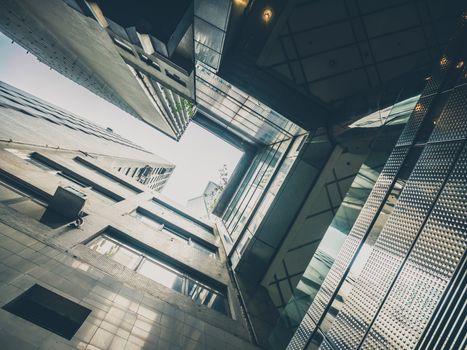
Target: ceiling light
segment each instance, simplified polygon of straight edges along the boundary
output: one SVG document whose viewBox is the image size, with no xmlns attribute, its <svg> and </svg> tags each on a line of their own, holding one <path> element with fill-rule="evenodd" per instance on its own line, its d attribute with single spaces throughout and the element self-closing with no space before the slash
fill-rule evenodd
<svg viewBox="0 0 467 350">
<path fill-rule="evenodd" d="M 448 58 L 446 56 L 442 56 L 442 58 L 440 60 L 440 65 L 445 66 L 448 64 Z"/>
<path fill-rule="evenodd" d="M 464 61 L 459 61 L 456 66 L 457 69 L 459 69 L 463 67 L 464 65 Z"/>
<path fill-rule="evenodd" d="M 266 8 L 263 10 L 262 17 L 262 18 L 265 23 L 269 23 L 271 21 L 273 14 L 272 9 L 270 8 Z"/>
<path fill-rule="evenodd" d="M 248 5 L 249 1 L 250 0 L 233 0 L 233 2 L 236 6 L 245 8 Z"/>
</svg>

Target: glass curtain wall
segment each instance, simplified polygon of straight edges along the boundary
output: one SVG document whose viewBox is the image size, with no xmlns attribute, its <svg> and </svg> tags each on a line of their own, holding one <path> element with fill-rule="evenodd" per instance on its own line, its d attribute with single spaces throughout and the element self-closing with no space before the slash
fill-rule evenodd
<svg viewBox="0 0 467 350">
<path fill-rule="evenodd" d="M 317 249 L 295 289 L 294 293 L 286 305 L 280 312 L 280 316 L 270 337 L 269 342 L 272 349 L 284 349 L 287 345 L 309 308 L 339 253 L 345 241 L 370 194 L 394 146 L 395 139 L 389 142 L 383 138 L 387 137 L 386 128 L 399 124 L 405 124 L 418 100 L 419 96 L 395 103 L 388 115 L 383 118 L 386 122 L 380 130 L 373 147 L 354 180 Z M 371 251 L 373 244 L 395 205 L 406 180 L 405 174 L 400 174 L 392 189 L 392 190 L 361 251 L 359 258 L 354 264 L 346 284 L 342 286 L 331 307 L 323 324 L 324 328 L 329 328 L 343 303 L 360 271 Z M 417 151 L 409 165 L 413 166 L 419 154 Z M 366 122 L 363 127 L 369 127 Z"/>
<path fill-rule="evenodd" d="M 251 165 L 240 186 L 229 205 L 223 217 L 225 225 L 230 234 L 232 240 L 235 241 L 243 230 L 252 212 L 257 205 L 273 176 L 282 159 L 286 153 L 288 148 L 292 141 L 291 138 L 265 147 L 256 155 Z"/>
</svg>

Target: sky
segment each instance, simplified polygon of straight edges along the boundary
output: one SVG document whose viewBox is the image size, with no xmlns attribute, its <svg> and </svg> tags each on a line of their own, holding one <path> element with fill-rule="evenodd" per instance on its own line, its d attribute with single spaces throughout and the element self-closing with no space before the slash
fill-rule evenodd
<svg viewBox="0 0 467 350">
<path fill-rule="evenodd" d="M 214 135 L 193 123 L 190 124 L 179 142 L 173 140 L 121 110 L 43 64 L 34 56 L 0 33 L 0 80 L 5 82 L 82 117 L 90 120 L 104 127 L 111 127 L 113 131 L 175 164 L 176 168 L 162 192 L 166 196 L 179 203 L 185 205 L 188 199 L 201 195 L 205 187 L 209 181 L 219 182 L 219 175 L 218 171 L 225 163 L 231 174 L 242 154 L 239 150 L 221 140 Z"/>
</svg>

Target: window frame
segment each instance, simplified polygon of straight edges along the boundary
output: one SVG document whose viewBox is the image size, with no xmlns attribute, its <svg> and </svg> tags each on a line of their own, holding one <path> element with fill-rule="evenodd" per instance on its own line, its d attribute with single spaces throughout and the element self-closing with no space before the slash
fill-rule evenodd
<svg viewBox="0 0 467 350">
<path fill-rule="evenodd" d="M 109 227 L 87 241 L 83 243 L 90 249 L 97 252 L 97 250 L 90 247 L 93 243 L 102 238 L 137 255 L 139 260 L 130 267 L 120 263 L 106 254 L 98 253 L 128 268 L 153 281 L 188 297 L 198 304 L 204 305 L 193 298 L 189 292 L 189 282 L 191 281 L 194 285 L 199 286 L 211 293 L 209 300 L 214 296 L 223 298 L 223 312 L 212 308 L 208 305 L 205 305 L 210 308 L 227 316 L 231 316 L 227 293 L 227 288 L 219 283 L 218 287 L 212 286 L 200 276 L 194 275 L 179 265 L 169 261 L 165 258 L 157 254 L 152 253 L 142 247 L 136 246 L 123 237 L 120 237 L 119 231 Z M 182 285 L 181 292 L 175 289 L 167 286 L 162 282 L 140 272 L 145 261 L 149 261 L 170 272 L 182 279 Z"/>
<path fill-rule="evenodd" d="M 144 224 L 158 231 L 163 232 L 164 231 L 178 239 L 185 241 L 188 245 L 207 255 L 212 258 L 218 258 L 218 247 L 207 242 L 203 241 L 194 235 L 180 227 L 155 214 L 148 210 L 141 207 L 137 207 L 128 214 L 130 216 L 138 220 Z M 155 223 L 160 225 L 160 229 L 152 226 L 152 224 L 146 223 L 133 213 L 135 213 L 142 217 Z"/>
</svg>

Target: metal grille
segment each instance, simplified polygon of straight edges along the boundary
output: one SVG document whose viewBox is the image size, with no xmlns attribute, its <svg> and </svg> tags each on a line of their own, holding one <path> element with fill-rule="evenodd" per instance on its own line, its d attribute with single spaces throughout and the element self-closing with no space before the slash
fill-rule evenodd
<svg viewBox="0 0 467 350">
<path fill-rule="evenodd" d="M 450 95 L 437 123 L 437 125 L 429 141 L 435 142 L 467 138 L 467 119 L 465 114 L 467 110 L 467 85 L 463 85 L 455 89 Z"/>
<path fill-rule="evenodd" d="M 337 348 L 355 349 L 359 346 L 398 272 L 438 193 L 448 173 L 460 147 L 460 143 L 427 145 L 414 169 L 394 211 L 383 229 L 372 253 L 348 299 L 328 335 L 331 344 Z"/>
</svg>

